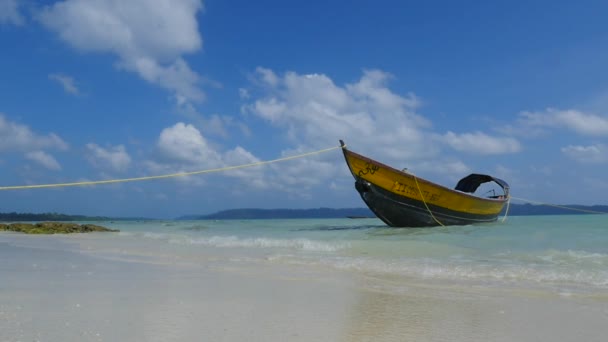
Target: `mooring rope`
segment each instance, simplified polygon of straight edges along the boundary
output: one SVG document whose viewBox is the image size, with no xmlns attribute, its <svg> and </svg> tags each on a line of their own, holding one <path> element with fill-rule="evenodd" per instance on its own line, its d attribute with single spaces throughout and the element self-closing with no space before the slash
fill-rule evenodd
<svg viewBox="0 0 608 342">
<path fill-rule="evenodd" d="M 430 215 L 436 223 L 440 225 L 441 226 L 446 226 L 440 222 L 434 215 L 427 204 L 420 187 L 416 176 L 412 174 L 418 189 L 423 202 Z"/>
<path fill-rule="evenodd" d="M 518 200 L 535 204 L 540 205 L 552 207 L 569 210 L 583 212 L 597 214 L 608 214 L 608 212 L 597 211 L 585 209 L 575 208 L 566 206 L 551 204 L 540 202 L 522 198 L 515 197 L 509 196 L 512 198 Z"/>
<path fill-rule="evenodd" d="M 301 158 L 331 151 L 337 149 L 342 148 L 342 146 L 333 147 L 319 150 L 297 155 L 252 163 L 205 170 L 160 175 L 129 178 L 105 180 L 89 181 L 62 183 L 29 185 L 7 186 L 0 187 L 0 190 L 15 190 L 30 189 L 81 186 L 120 183 L 142 181 L 171 178 L 226 171 L 239 169 L 263 165 Z"/>
</svg>

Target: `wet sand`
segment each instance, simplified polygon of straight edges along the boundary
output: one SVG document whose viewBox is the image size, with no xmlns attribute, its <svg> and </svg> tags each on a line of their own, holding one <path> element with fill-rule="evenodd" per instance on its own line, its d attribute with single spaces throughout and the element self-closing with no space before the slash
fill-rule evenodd
<svg viewBox="0 0 608 342">
<path fill-rule="evenodd" d="M 187 253 L 176 256 L 152 243 L 116 247 L 116 242 L 109 238 L 53 236 L 26 236 L 4 233 L 0 240 L 0 341 L 604 341 L 608 333 L 608 296 L 599 294 L 590 295 L 549 293 L 525 288 L 472 287 L 453 284 L 426 284 L 422 281 L 382 277 L 309 265 L 289 265 L 249 258 L 243 255 L 229 256 L 207 249 L 203 255 Z"/>
</svg>

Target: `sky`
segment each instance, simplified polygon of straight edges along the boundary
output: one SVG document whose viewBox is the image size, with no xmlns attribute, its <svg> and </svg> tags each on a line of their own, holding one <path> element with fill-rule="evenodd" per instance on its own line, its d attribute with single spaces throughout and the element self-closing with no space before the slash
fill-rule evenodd
<svg viewBox="0 0 608 342">
<path fill-rule="evenodd" d="M 553 204 L 608 204 L 608 20 L 608 1 L 371 1 L 103 0 L 66 0 L 62 1 L 0 0 L 0 186 L 29 185 L 128 178 L 212 169 L 274 159 L 334 147 L 343 139 L 350 149 L 399 169 L 406 167 L 419 176 L 450 187 L 469 173 L 486 173 L 508 181 L 514 198 Z M 170 179 L 79 187 L 0 191 L 0 212 L 57 212 L 71 214 L 165 218 L 236 208 L 333 208 L 364 207 L 339 149 L 321 154 L 269 165 Z"/>
</svg>

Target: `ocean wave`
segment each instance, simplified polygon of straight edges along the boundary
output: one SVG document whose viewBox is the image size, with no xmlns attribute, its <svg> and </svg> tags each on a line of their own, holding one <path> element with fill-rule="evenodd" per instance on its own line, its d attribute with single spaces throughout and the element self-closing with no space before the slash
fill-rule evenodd
<svg viewBox="0 0 608 342">
<path fill-rule="evenodd" d="M 345 242 L 338 242 L 334 243 L 312 240 L 304 238 L 287 239 L 267 238 L 262 237 L 254 238 L 240 238 L 236 236 L 223 236 L 197 237 L 174 234 L 145 232 L 142 237 L 159 240 L 165 240 L 169 243 L 187 245 L 201 245 L 213 247 L 224 248 L 277 248 L 292 249 L 315 252 L 333 252 L 347 248 L 351 245 Z"/>
<path fill-rule="evenodd" d="M 241 238 L 234 236 L 214 236 L 203 238 L 191 238 L 186 241 L 182 240 L 174 242 L 188 243 L 198 245 L 203 245 L 215 247 L 222 247 L 233 248 L 237 247 L 254 248 L 285 248 L 302 250 L 306 251 L 333 252 L 349 247 L 347 243 L 331 243 L 312 240 L 303 238 L 289 239 L 261 238 Z"/>
</svg>

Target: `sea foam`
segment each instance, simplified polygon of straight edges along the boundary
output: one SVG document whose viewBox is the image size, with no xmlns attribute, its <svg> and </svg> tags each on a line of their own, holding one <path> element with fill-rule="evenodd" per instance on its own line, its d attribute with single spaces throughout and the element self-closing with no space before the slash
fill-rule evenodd
<svg viewBox="0 0 608 342">
<path fill-rule="evenodd" d="M 315 252 L 333 252 L 347 248 L 351 245 L 347 242 L 334 242 L 320 241 L 303 238 L 284 239 L 260 237 L 250 237 L 244 238 L 233 235 L 227 236 L 221 236 L 221 235 L 206 237 L 165 233 L 156 233 L 146 232 L 142 236 L 149 239 L 164 240 L 171 244 L 193 245 L 200 245 L 221 248 L 273 248 L 291 249 Z"/>
<path fill-rule="evenodd" d="M 284 248 L 308 251 L 328 252 L 332 252 L 349 247 L 347 242 L 333 243 L 317 241 L 304 238 L 288 239 L 260 238 L 240 238 L 236 236 L 214 236 L 203 238 L 191 238 L 187 240 L 171 241 L 181 243 L 188 243 L 196 245 L 203 245 L 215 247 L 221 247 L 236 248 L 240 247 L 251 248 Z"/>
</svg>

